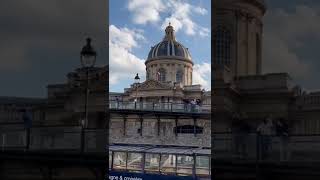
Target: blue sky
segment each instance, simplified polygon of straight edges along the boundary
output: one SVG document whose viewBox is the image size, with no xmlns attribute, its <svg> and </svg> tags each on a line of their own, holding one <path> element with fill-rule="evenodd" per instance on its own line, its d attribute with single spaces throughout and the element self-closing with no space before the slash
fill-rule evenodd
<svg viewBox="0 0 320 180">
<path fill-rule="evenodd" d="M 110 38 L 109 42 L 110 50 L 109 60 L 110 80 L 110 91 L 123 92 L 123 89 L 129 86 L 133 81 L 135 73 L 139 73 L 142 80 L 145 80 L 145 69 L 144 62 L 152 46 L 161 41 L 164 35 L 164 30 L 170 21 L 176 32 L 176 36 L 177 40 L 190 50 L 194 64 L 194 84 L 202 84 L 205 89 L 210 89 L 211 65 L 211 2 L 210 0 L 118 0 L 116 1 L 109 1 L 109 32 Z"/>
</svg>

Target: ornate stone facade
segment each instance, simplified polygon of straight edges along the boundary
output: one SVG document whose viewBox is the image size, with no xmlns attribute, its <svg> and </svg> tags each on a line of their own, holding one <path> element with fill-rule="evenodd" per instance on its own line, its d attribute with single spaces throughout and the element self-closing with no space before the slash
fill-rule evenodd
<svg viewBox="0 0 320 180">
<path fill-rule="evenodd" d="M 200 147 L 211 148 L 211 124 L 210 117 L 199 115 L 202 112 L 207 112 L 203 114 L 210 114 L 211 110 L 211 91 L 206 91 L 201 88 L 201 85 L 192 85 L 192 69 L 193 63 L 189 50 L 175 40 L 174 28 L 170 25 L 165 30 L 166 34 L 161 42 L 152 47 L 145 63 L 147 77 L 145 82 L 132 84 L 129 88 L 124 89 L 124 93 L 109 93 L 110 104 L 111 106 L 109 140 L 110 144 L 118 144 L 141 145 L 141 144 L 167 146 L 196 147 Z M 197 105 L 197 113 L 193 114 L 189 109 L 191 100 L 198 100 L 202 105 Z M 201 129 L 201 132 L 197 133 L 193 130 L 197 128 Z M 182 134 L 177 128 L 185 128 Z M 134 109 L 134 113 L 127 113 Z M 161 114 L 156 113 L 161 112 Z"/>
<path fill-rule="evenodd" d="M 146 79 L 150 79 L 159 80 L 163 82 L 181 83 L 183 85 L 192 85 L 192 78 L 193 64 L 191 56 L 189 52 L 188 48 L 186 48 L 175 39 L 174 29 L 170 24 L 165 31 L 166 32 L 165 36 L 161 42 L 152 47 L 150 51 L 147 59 L 145 63 L 146 67 L 146 71 L 147 77 Z"/>
<path fill-rule="evenodd" d="M 213 66 L 226 66 L 231 69 L 235 76 L 253 75 L 257 75 L 261 73 L 262 55 L 262 37 L 263 29 L 262 20 L 264 13 L 265 15 L 266 8 L 262 0 L 226 0 L 220 1 L 214 1 L 213 20 L 213 41 Z"/>
<path fill-rule="evenodd" d="M 215 121 L 213 132 L 231 132 L 231 118 L 233 113 L 243 113 L 247 115 L 253 131 L 262 120 L 267 116 L 271 115 L 273 119 L 282 118 L 286 119 L 290 126 L 290 133 L 295 134 L 316 134 L 320 133 L 320 122 L 319 117 L 320 113 L 320 96 L 319 92 L 302 92 L 300 87 L 292 82 L 292 80 L 287 73 L 277 73 L 261 74 L 261 48 L 263 27 L 262 22 L 262 18 L 266 10 L 266 4 L 261 0 L 218 0 L 213 2 L 215 3 L 214 26 L 214 31 L 221 27 L 226 28 L 230 36 L 230 64 L 218 60 L 229 56 L 222 55 L 222 57 L 214 55 L 213 64 L 213 91 L 212 102 L 214 107 Z M 219 37 L 214 37 L 214 41 L 220 40 Z M 221 41 L 225 43 L 229 41 Z M 215 46 L 214 49 L 219 47 Z"/>
</svg>

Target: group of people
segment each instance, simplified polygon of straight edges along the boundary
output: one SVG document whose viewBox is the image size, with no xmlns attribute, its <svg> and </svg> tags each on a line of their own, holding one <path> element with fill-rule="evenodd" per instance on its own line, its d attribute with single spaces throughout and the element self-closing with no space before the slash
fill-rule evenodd
<svg viewBox="0 0 320 180">
<path fill-rule="evenodd" d="M 272 146 L 272 138 L 274 135 L 279 138 L 280 158 L 280 160 L 287 160 L 288 158 L 289 132 L 289 128 L 284 118 L 279 118 L 275 120 L 272 119 L 272 116 L 269 116 L 262 121 L 259 125 L 257 129 L 258 136 L 259 140 L 259 148 L 261 153 L 260 155 L 261 159 L 263 159 L 267 158 L 271 150 Z"/>
<path fill-rule="evenodd" d="M 184 106 L 184 111 L 188 111 L 195 112 L 198 106 L 199 109 L 201 106 L 201 100 L 199 99 L 193 99 L 191 100 L 185 99 L 183 100 Z"/>
<path fill-rule="evenodd" d="M 234 147 L 234 153 L 239 157 L 244 158 L 248 156 L 249 149 L 256 150 L 259 159 L 266 159 L 270 155 L 272 142 L 272 137 L 278 137 L 280 144 L 280 160 L 287 160 L 288 158 L 289 131 L 288 125 L 283 118 L 279 118 L 275 120 L 272 119 L 272 116 L 269 116 L 262 120 L 262 122 L 258 125 L 256 129 L 252 126 L 249 125 L 248 117 L 244 113 L 240 115 L 236 114 L 233 115 L 231 129 L 233 137 Z M 257 137 L 256 146 L 249 147 L 250 144 L 248 140 L 250 133 L 256 133 Z M 252 142 L 251 145 L 255 145 Z"/>
</svg>

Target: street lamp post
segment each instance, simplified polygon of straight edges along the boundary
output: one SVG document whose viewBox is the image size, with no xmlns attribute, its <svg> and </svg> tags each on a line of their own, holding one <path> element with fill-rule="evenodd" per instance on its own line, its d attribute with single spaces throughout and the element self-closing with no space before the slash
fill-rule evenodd
<svg viewBox="0 0 320 180">
<path fill-rule="evenodd" d="M 82 118 L 81 123 L 81 152 L 84 152 L 85 136 L 85 128 L 87 127 L 88 123 L 88 107 L 89 87 L 89 70 L 94 66 L 96 59 L 96 52 L 92 46 L 91 45 L 91 38 L 87 38 L 86 40 L 87 44 L 83 47 L 80 53 L 80 58 L 82 67 L 86 70 L 86 82 L 85 101 L 85 117 L 84 121 Z"/>
<path fill-rule="evenodd" d="M 138 74 L 139 73 L 137 73 L 134 79 L 135 81 L 136 94 L 135 98 L 134 102 L 135 100 L 135 108 L 136 110 L 137 99 L 138 87 L 139 81 L 140 83 L 140 78 Z"/>
<path fill-rule="evenodd" d="M 171 113 L 173 109 L 173 105 L 176 94 L 176 82 L 174 82 L 173 89 L 173 95 L 171 103 Z"/>
</svg>

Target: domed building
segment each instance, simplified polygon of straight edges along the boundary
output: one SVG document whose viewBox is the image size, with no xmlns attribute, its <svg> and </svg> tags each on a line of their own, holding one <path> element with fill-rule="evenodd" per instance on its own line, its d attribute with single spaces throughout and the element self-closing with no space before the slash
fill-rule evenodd
<svg viewBox="0 0 320 180">
<path fill-rule="evenodd" d="M 174 27 L 169 23 L 165 30 L 165 34 L 162 41 L 151 47 L 150 51 L 145 62 L 146 68 L 146 82 L 132 84 L 130 88 L 126 88 L 123 93 L 110 93 L 110 99 L 121 98 L 122 100 L 131 102 L 136 101 L 141 103 L 183 103 L 186 101 L 197 100 L 210 105 L 210 92 L 206 92 L 202 88 L 200 84 L 192 84 L 193 63 L 191 54 L 189 49 L 176 40 Z"/>
<path fill-rule="evenodd" d="M 174 30 L 170 23 L 165 32 L 165 36 L 161 42 L 152 47 L 150 51 L 147 59 L 145 63 L 146 65 L 146 71 L 147 76 L 146 79 L 153 79 L 157 80 L 161 82 L 169 82 L 180 83 L 183 85 L 192 85 L 192 68 L 193 64 L 191 56 L 189 50 L 176 40 Z"/>
<path fill-rule="evenodd" d="M 171 179 L 179 179 L 179 173 L 183 171 L 172 167 L 177 166 L 176 159 L 184 159 L 184 164 L 195 164 L 196 158 L 203 158 L 204 165 L 203 172 L 196 173 L 196 166 L 185 168 L 183 172 L 184 176 L 198 176 L 204 178 L 210 179 L 211 131 L 211 91 L 204 91 L 199 84 L 195 85 L 192 84 L 193 63 L 191 54 L 188 48 L 187 48 L 176 40 L 174 28 L 170 23 L 166 28 L 163 40 L 152 47 L 145 62 L 146 68 L 146 81 L 140 83 L 138 73 L 135 78 L 136 82 L 124 90 L 124 93 L 119 93 L 109 92 L 110 127 L 109 130 L 109 166 L 111 174 L 119 171 L 123 167 L 113 164 L 118 160 L 130 162 L 128 158 L 133 152 L 136 157 L 135 149 L 141 148 L 139 157 L 147 162 L 153 161 L 159 169 L 153 173 L 164 172 L 170 173 L 159 173 L 163 176 L 175 175 Z M 130 173 L 130 166 L 125 167 L 121 170 L 127 169 Z M 200 157 L 190 156 L 197 153 Z M 120 153 L 126 151 L 129 156 Z M 147 173 L 149 167 L 144 167 Z M 152 155 L 147 153 L 154 151 Z M 169 165 L 160 165 L 161 163 Z M 186 155 L 180 156 L 181 153 Z"/>
</svg>

